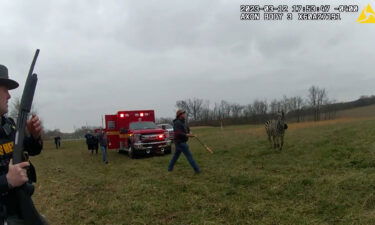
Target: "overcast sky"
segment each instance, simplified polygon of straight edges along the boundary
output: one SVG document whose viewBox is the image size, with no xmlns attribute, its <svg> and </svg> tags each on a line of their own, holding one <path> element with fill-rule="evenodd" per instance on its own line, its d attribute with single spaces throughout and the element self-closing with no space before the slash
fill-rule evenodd
<svg viewBox="0 0 375 225">
<path fill-rule="evenodd" d="M 157 117 L 173 117 L 177 100 L 197 97 L 209 100 L 212 104 L 221 100 L 243 104 L 251 103 L 255 99 L 270 99 L 297 95 L 306 96 L 308 87 L 315 85 L 326 88 L 330 98 L 342 101 L 353 100 L 362 95 L 374 94 L 375 24 L 359 24 L 355 22 L 360 12 L 343 14 L 340 22 L 324 21 L 320 22 L 312 21 L 240 21 L 240 4 L 330 4 L 334 6 L 340 4 L 359 4 L 360 10 L 370 2 L 375 8 L 375 1 L 251 1 L 247 0 L 207 1 L 200 0 L 184 1 L 171 0 L 155 1 L 70 0 L 58 1 L 37 0 L 33 1 L 2 0 L 0 4 L 0 63 L 8 66 L 10 77 L 20 82 L 21 87 L 11 92 L 13 98 L 21 95 L 26 74 L 36 47 L 41 51 L 35 70 L 38 74 L 39 80 L 35 98 L 35 106 L 47 129 L 60 129 L 65 132 L 84 125 L 100 125 L 102 114 L 112 114 L 120 110 L 155 109 Z"/>
</svg>

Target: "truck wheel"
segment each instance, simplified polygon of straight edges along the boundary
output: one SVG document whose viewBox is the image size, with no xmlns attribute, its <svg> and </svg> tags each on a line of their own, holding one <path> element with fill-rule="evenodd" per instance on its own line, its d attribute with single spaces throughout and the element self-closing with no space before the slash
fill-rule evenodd
<svg viewBox="0 0 375 225">
<path fill-rule="evenodd" d="M 128 154 L 129 158 L 133 158 L 131 159 L 135 158 L 135 156 L 134 149 L 132 145 L 130 145 L 128 149 Z"/>
</svg>

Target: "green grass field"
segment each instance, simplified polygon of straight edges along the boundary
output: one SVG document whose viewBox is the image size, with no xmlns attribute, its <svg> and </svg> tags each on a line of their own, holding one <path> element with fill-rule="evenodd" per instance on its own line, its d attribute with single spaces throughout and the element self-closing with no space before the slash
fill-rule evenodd
<svg viewBox="0 0 375 225">
<path fill-rule="evenodd" d="M 62 142 L 63 146 L 59 151 L 54 149 L 51 142 L 46 142 L 43 154 L 32 159 L 38 171 L 39 179 L 34 200 L 41 212 L 54 224 L 220 224 L 340 224 L 375 224 L 375 119 L 339 119 L 341 120 L 316 123 L 290 124 L 286 134 L 286 143 L 282 153 L 270 148 L 262 126 L 240 126 L 226 127 L 223 131 L 219 128 L 204 127 L 193 129 L 216 153 L 210 155 L 194 140 L 190 140 L 190 147 L 203 172 L 196 176 L 184 157 L 180 158 L 173 172 L 169 173 L 166 169 L 171 155 L 131 160 L 125 155 L 114 152 L 109 153 L 110 164 L 106 165 L 101 162 L 100 155 L 91 156 L 87 150 L 83 141 Z"/>
</svg>

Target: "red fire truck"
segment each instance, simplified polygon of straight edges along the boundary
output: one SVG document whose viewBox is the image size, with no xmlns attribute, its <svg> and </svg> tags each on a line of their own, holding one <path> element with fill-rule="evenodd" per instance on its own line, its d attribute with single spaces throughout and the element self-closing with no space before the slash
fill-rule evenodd
<svg viewBox="0 0 375 225">
<path fill-rule="evenodd" d="M 133 158 L 137 155 L 152 154 L 154 153 L 159 154 L 167 154 L 171 153 L 171 143 L 168 132 L 157 127 L 155 123 L 155 115 L 154 110 L 137 110 L 135 111 L 120 111 L 113 115 L 105 115 L 105 129 L 108 139 L 108 149 L 114 149 L 120 152 L 124 151 L 128 153 L 129 157 Z"/>
</svg>

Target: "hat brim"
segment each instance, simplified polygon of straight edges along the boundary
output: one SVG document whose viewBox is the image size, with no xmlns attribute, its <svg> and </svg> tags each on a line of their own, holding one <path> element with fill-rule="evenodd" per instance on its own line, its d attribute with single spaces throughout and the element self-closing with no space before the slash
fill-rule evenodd
<svg viewBox="0 0 375 225">
<path fill-rule="evenodd" d="M 186 113 L 186 111 L 183 111 L 179 113 L 176 115 L 177 118 L 181 115 Z"/>
<path fill-rule="evenodd" d="M 0 78 L 0 86 L 4 86 L 8 88 L 10 90 L 17 88 L 19 86 L 18 82 L 15 81 L 11 79 L 8 79 Z"/>
</svg>

